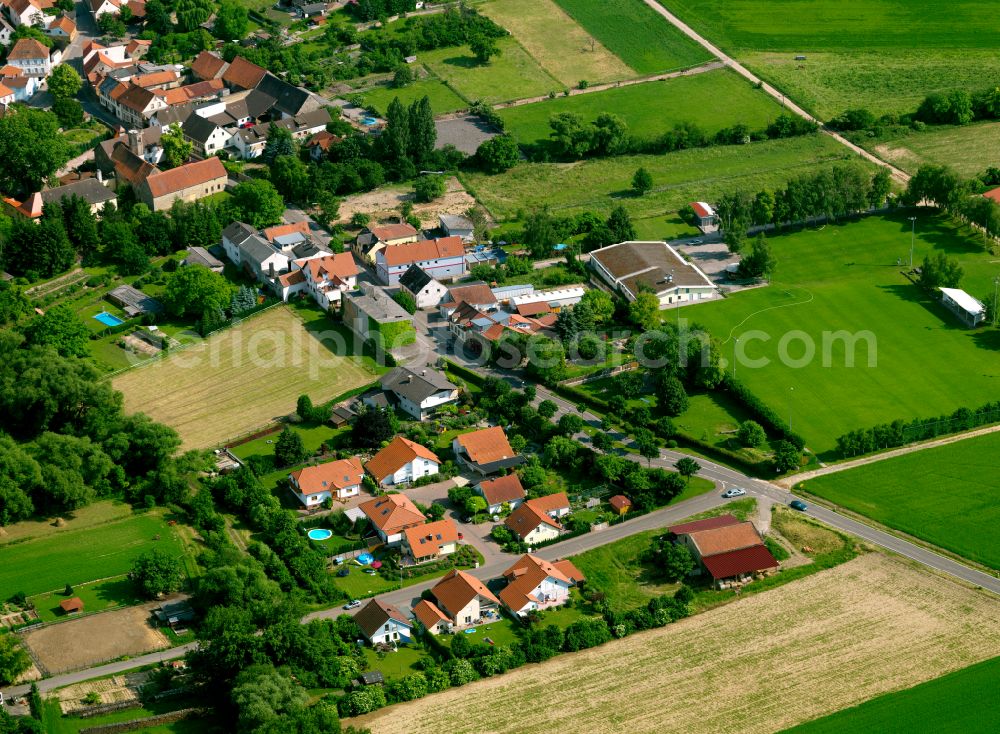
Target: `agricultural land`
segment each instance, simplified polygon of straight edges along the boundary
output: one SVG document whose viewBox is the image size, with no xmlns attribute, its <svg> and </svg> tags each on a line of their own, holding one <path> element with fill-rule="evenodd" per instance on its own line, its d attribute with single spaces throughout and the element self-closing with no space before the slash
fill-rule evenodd
<svg viewBox="0 0 1000 734">
<path fill-rule="evenodd" d="M 990 596 L 916 570 L 908 564 L 876 554 L 869 554 L 836 568 L 650 632 L 597 648 L 377 713 L 357 721 L 377 734 L 397 732 L 404 728 L 417 734 L 447 730 L 458 732 L 541 732 L 556 726 L 570 734 L 601 728 L 627 728 L 636 732 L 659 732 L 667 728 L 707 734 L 721 731 L 772 732 L 995 656 L 1000 648 L 1000 610 Z M 714 706 L 704 706 L 705 685 L 711 679 Z M 542 710 L 530 703 L 544 697 L 548 704 Z M 523 713 L 529 706 L 534 713 L 527 724 Z M 974 637 L 967 634 L 971 626 L 980 631 Z"/>
<path fill-rule="evenodd" d="M 933 128 L 904 135 L 898 138 L 875 142 L 870 147 L 881 157 L 908 172 L 914 173 L 923 165 L 948 165 L 962 176 L 973 177 L 981 174 L 985 167 L 984 162 L 1000 160 L 1000 123 L 989 122 L 966 126 Z M 976 150 L 976 156 L 967 155 L 970 150 Z"/>
</svg>

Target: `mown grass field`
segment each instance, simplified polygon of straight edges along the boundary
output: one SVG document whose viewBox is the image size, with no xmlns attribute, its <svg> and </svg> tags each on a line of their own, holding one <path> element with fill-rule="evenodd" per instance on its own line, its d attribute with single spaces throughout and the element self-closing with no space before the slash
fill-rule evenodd
<svg viewBox="0 0 1000 734">
<path fill-rule="evenodd" d="M 422 79 L 402 88 L 395 88 L 388 86 L 378 86 L 362 94 L 364 104 L 375 108 L 379 114 L 383 115 L 391 102 L 398 97 L 403 104 L 407 106 L 425 96 L 429 98 L 432 110 L 435 115 L 439 115 L 467 108 L 467 103 L 452 90 L 440 81 L 435 79 Z"/>
<path fill-rule="evenodd" d="M 29 596 L 63 588 L 67 583 L 74 584 L 126 574 L 137 555 L 156 547 L 176 557 L 182 556 L 184 551 L 175 529 L 168 525 L 161 512 L 152 511 L 95 527 L 78 530 L 67 527 L 60 532 L 2 546 L 3 563 L 0 567 L 0 589 L 6 590 L 5 597 L 17 592 L 23 592 Z"/>
<path fill-rule="evenodd" d="M 786 418 L 821 458 L 833 459 L 837 437 L 851 430 L 897 419 L 929 418 L 995 399 L 998 376 L 995 358 L 1000 336 L 995 330 L 967 330 L 933 298 L 901 275 L 909 254 L 911 227 L 905 216 L 877 217 L 770 238 L 777 265 L 771 286 L 737 293 L 726 299 L 688 307 L 686 317 L 707 327 L 720 342 L 724 359 L 732 359 L 735 338 L 744 339 L 738 375 L 760 398 Z M 1000 267 L 983 253 L 979 240 L 966 237 L 941 218 L 923 213 L 916 223 L 915 266 L 929 253 L 943 252 L 958 259 L 966 272 L 960 286 L 976 296 L 984 297 Z M 860 337 L 853 349 L 854 365 L 845 358 L 845 343 L 829 337 L 840 330 Z M 812 358 L 803 361 L 809 344 L 815 348 Z M 869 347 L 871 343 L 875 364 L 870 366 Z"/>
<path fill-rule="evenodd" d="M 640 75 L 649 75 L 697 65 L 711 59 L 711 55 L 683 34 L 640 0 L 555 0 L 560 6 L 587 31 Z"/>
<path fill-rule="evenodd" d="M 751 129 L 765 128 L 782 110 L 770 97 L 730 71 L 721 69 L 692 76 L 609 89 L 604 91 L 554 99 L 539 103 L 504 109 L 499 112 L 507 130 L 523 144 L 548 139 L 551 131 L 549 120 L 554 114 L 567 112 L 579 114 L 585 121 L 592 121 L 603 112 L 611 112 L 624 119 L 632 136 L 650 141 L 682 122 L 694 123 L 710 134 L 739 123 L 747 124 Z M 726 99 L 726 105 L 717 105 L 718 99 Z"/>
<path fill-rule="evenodd" d="M 457 92 L 470 101 L 482 101 L 490 104 L 525 98 L 546 95 L 551 92 L 559 92 L 566 86 L 546 72 L 524 49 L 514 38 L 504 38 L 497 42 L 502 54 L 491 59 L 488 64 L 480 64 L 466 47 L 438 49 L 418 55 L 418 62 L 424 63 L 436 76 L 449 82 Z"/>
<path fill-rule="evenodd" d="M 606 216 L 615 205 L 623 205 L 634 219 L 661 217 L 653 228 L 659 238 L 692 230 L 677 217 L 677 211 L 690 201 L 715 199 L 725 193 L 742 188 L 754 191 L 782 186 L 789 178 L 853 158 L 843 147 L 825 136 L 815 135 L 798 138 L 761 142 L 743 146 L 723 146 L 674 152 L 666 155 L 624 156 L 570 163 L 521 164 L 502 174 L 493 176 L 475 173 L 462 174 L 463 181 L 498 220 L 510 220 L 528 203 L 533 206 L 547 205 L 562 215 L 591 210 Z M 645 167 L 653 176 L 653 190 L 642 197 L 633 197 L 630 186 L 633 175 L 638 167 Z"/>
<path fill-rule="evenodd" d="M 307 393 L 316 405 L 372 381 L 378 371 L 370 359 L 352 356 L 355 352 L 352 335 L 319 312 L 305 312 L 306 323 L 287 307 L 279 306 L 156 363 L 123 373 L 114 379 L 114 387 L 124 393 L 127 412 L 141 412 L 178 430 L 185 448 L 210 448 L 294 412 L 297 396 Z"/>
<path fill-rule="evenodd" d="M 805 490 L 890 526 L 993 568 L 1000 569 L 1000 505 L 996 500 L 996 487 L 1000 485 L 1000 467 L 994 459 L 1000 451 L 1000 434 L 990 434 L 815 478 L 803 484 Z"/>
<path fill-rule="evenodd" d="M 880 157 L 911 173 L 915 173 L 920 166 L 928 164 L 946 165 L 951 167 L 964 177 L 973 177 L 982 173 L 987 167 L 1000 161 L 1000 123 L 993 122 L 959 127 L 930 128 L 922 132 L 914 132 L 903 137 L 871 146 Z"/>
<path fill-rule="evenodd" d="M 542 67 L 567 87 L 576 86 L 580 80 L 586 80 L 592 84 L 625 79 L 635 76 L 635 72 L 626 64 L 590 35 L 552 0 L 495 0 L 477 8 L 483 13 L 511 32 L 514 36 Z"/>
<path fill-rule="evenodd" d="M 923 731 L 932 731 L 938 734 L 989 734 L 996 731 L 996 714 L 995 707 L 997 686 L 1000 679 L 1000 658 L 994 658 L 905 690 L 880 696 L 857 706 L 787 730 L 784 734 L 867 734 L 874 731 L 883 734 L 910 734 Z"/>
<path fill-rule="evenodd" d="M 1000 653 L 1000 610 L 993 597 L 918 570 L 906 563 L 872 553 L 834 568 L 686 619 L 672 625 L 513 672 L 359 718 L 352 724 L 369 727 L 374 734 L 435 732 L 525 734 L 557 730 L 567 733 L 628 730 L 637 734 L 679 730 L 695 734 L 726 732 L 765 734 L 822 716 L 884 693 L 909 687 Z M 712 706 L 705 706 L 706 684 L 710 687 Z"/>
</svg>

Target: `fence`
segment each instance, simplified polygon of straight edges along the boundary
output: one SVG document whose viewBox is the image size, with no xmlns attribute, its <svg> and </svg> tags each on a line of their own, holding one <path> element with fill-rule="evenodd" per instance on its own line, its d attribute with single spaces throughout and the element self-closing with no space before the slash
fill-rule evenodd
<svg viewBox="0 0 1000 734">
<path fill-rule="evenodd" d="M 176 722 L 196 715 L 201 715 L 205 713 L 203 709 L 197 708 L 187 708 L 167 713 L 134 720 L 108 724 L 81 729 L 79 734 L 112 734 L 137 730 Z"/>
<path fill-rule="evenodd" d="M 73 712 L 76 717 L 83 718 L 90 718 L 106 714 L 141 707 L 141 702 L 137 697 L 129 700 L 119 701 L 103 704 L 93 706 Z"/>
</svg>

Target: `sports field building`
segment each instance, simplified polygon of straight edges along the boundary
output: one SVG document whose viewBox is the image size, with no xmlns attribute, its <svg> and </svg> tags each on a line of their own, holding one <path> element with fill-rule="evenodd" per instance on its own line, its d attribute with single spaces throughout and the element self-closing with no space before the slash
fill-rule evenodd
<svg viewBox="0 0 1000 734">
<path fill-rule="evenodd" d="M 628 241 L 596 250 L 591 253 L 590 265 L 600 278 L 614 291 L 621 294 L 629 301 L 634 301 L 641 290 L 648 290 L 656 294 L 662 309 L 671 305 L 713 299 L 718 293 L 717 289 L 701 269 L 685 260 L 682 256 L 665 242 L 651 241 Z"/>
<path fill-rule="evenodd" d="M 940 288 L 942 303 L 968 327 L 976 327 L 986 319 L 986 308 L 981 302 L 961 289 L 947 288 Z"/>
</svg>

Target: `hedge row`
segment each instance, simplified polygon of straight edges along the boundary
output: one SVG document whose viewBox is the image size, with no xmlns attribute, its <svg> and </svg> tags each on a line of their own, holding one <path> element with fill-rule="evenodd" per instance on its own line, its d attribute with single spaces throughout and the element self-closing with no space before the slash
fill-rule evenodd
<svg viewBox="0 0 1000 734">
<path fill-rule="evenodd" d="M 801 450 L 805 447 L 805 440 L 798 434 L 794 433 L 788 425 L 775 410 L 766 404 L 751 391 L 746 385 L 729 375 L 725 375 L 721 384 L 743 407 L 750 414 L 751 418 L 763 426 L 768 433 L 775 437 L 788 441 Z"/>
<path fill-rule="evenodd" d="M 450 360 L 445 360 L 445 370 L 467 381 L 477 385 L 482 385 L 485 378 L 477 373 Z"/>
</svg>

